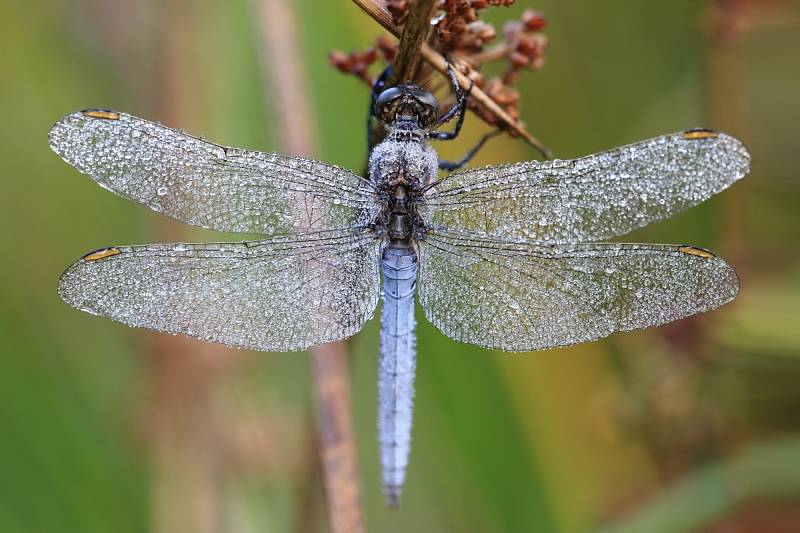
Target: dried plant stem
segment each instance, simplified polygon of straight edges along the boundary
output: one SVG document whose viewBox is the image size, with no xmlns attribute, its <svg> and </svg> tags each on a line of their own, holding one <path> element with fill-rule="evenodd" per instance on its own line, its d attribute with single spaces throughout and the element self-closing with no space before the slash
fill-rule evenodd
<svg viewBox="0 0 800 533">
<path fill-rule="evenodd" d="M 291 155 L 311 156 L 315 150 L 316 143 L 313 136 L 313 122 L 308 93 L 309 81 L 306 79 L 302 56 L 298 51 L 298 40 L 295 29 L 294 16 L 292 4 L 274 0 L 255 0 L 260 24 L 261 56 L 265 82 L 272 86 L 268 102 L 276 113 L 280 133 L 278 137 L 282 150 Z"/>
<path fill-rule="evenodd" d="M 737 18 L 746 16 L 741 11 L 751 6 L 741 3 L 728 3 L 719 1 L 709 6 L 708 16 L 712 18 L 708 25 L 714 28 L 709 36 L 705 62 L 706 112 L 709 126 L 735 135 L 740 138 L 747 139 L 744 112 L 746 108 L 743 82 L 746 78 L 742 65 L 742 56 L 740 43 L 743 36 L 740 31 L 725 36 L 720 26 L 735 27 Z M 720 223 L 724 229 L 724 245 L 727 250 L 726 255 L 737 267 L 737 271 L 741 274 L 746 274 L 748 259 L 747 247 L 740 237 L 746 234 L 743 227 L 743 214 L 746 210 L 745 194 L 750 182 L 746 181 L 734 188 L 721 198 Z"/>
<path fill-rule="evenodd" d="M 473 87 L 470 96 L 473 100 L 477 102 L 492 114 L 503 128 L 522 138 L 537 150 L 545 159 L 552 159 L 553 153 L 528 132 L 524 128 L 478 87 Z M 393 23 L 390 13 L 376 0 L 353 0 L 357 5 L 388 31 L 397 37 L 401 35 L 400 29 Z M 426 43 L 421 43 L 420 54 L 423 59 L 437 70 L 443 74 L 447 75 L 447 61 L 442 55 Z M 460 72 L 456 70 L 456 76 L 460 85 L 466 90 L 470 87 L 471 81 Z"/>
<path fill-rule="evenodd" d="M 390 14 L 380 3 L 375 0 L 353 0 L 355 4 L 367 13 L 383 27 L 397 37 L 400 37 L 400 30 L 394 23 Z"/>
<path fill-rule="evenodd" d="M 151 530 L 156 533 L 171 533 L 177 531 L 189 531 L 201 533 L 215 533 L 221 530 L 222 514 L 220 480 L 225 478 L 219 455 L 219 426 L 211 415 L 214 392 L 228 373 L 220 364 L 228 354 L 218 352 L 223 350 L 215 346 L 202 346 L 199 342 L 160 334 L 151 336 L 148 353 L 151 379 L 147 418 L 151 440 L 153 508 Z"/>
<path fill-rule="evenodd" d="M 479 65 L 483 63 L 494 61 L 504 57 L 508 54 L 512 47 L 506 42 L 496 45 L 470 57 L 470 61 L 474 64 Z"/>
<path fill-rule="evenodd" d="M 365 529 L 358 476 L 356 447 L 351 416 L 346 345 L 340 342 L 327 344 L 310 350 L 312 359 L 320 448 L 330 531 L 334 533 L 364 533 Z M 265 77 L 273 86 L 271 102 L 278 113 L 282 149 L 293 155 L 312 155 L 314 151 L 312 112 L 308 104 L 310 98 L 305 89 L 310 86 L 304 78 L 303 56 L 299 51 L 293 4 L 282 0 L 263 0 L 255 2 L 261 29 L 262 49 L 261 59 Z"/>
<path fill-rule="evenodd" d="M 356 449 L 351 412 L 350 392 L 345 345 L 341 343 L 330 343 L 312 351 L 312 360 L 315 382 L 321 454 L 331 533 L 360 533 L 366 531 L 363 516 L 356 458 Z"/>
<path fill-rule="evenodd" d="M 420 49 L 426 38 L 430 29 L 430 20 L 436 0 L 416 0 L 412 6 L 402 32 L 397 54 L 393 63 L 393 71 L 389 81 L 390 85 L 395 85 L 414 78 L 420 59 Z"/>
<path fill-rule="evenodd" d="M 156 533 L 191 531 L 195 533 L 215 533 L 220 531 L 222 521 L 219 450 L 217 422 L 213 417 L 213 394 L 232 366 L 241 359 L 224 347 L 202 343 L 182 337 L 154 333 L 149 335 L 146 350 L 150 392 L 145 404 L 152 463 L 152 512 L 150 530 Z M 160 119 L 171 124 L 182 124 L 193 103 L 186 95 L 194 94 L 185 81 L 193 78 L 191 63 L 185 60 L 190 55 L 192 8 L 185 0 L 166 3 L 158 20 L 163 25 L 157 33 L 163 36 L 159 68 L 162 90 L 153 95 L 152 89 L 143 87 L 137 94 L 151 96 Z M 177 224 L 162 218 L 158 225 L 159 241 L 175 242 L 185 239 L 184 229 Z"/>
</svg>

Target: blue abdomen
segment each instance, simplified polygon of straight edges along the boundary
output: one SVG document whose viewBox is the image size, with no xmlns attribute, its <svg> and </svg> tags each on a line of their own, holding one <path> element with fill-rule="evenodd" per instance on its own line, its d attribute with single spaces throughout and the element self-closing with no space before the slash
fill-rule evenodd
<svg viewBox="0 0 800 533">
<path fill-rule="evenodd" d="M 379 409 L 378 420 L 384 493 L 390 506 L 396 506 L 403 487 L 410 446 L 416 360 L 414 302 L 418 264 L 417 252 L 412 245 L 391 243 L 383 252 L 382 261 L 384 296 L 381 323 L 381 345 L 379 363 Z"/>
</svg>

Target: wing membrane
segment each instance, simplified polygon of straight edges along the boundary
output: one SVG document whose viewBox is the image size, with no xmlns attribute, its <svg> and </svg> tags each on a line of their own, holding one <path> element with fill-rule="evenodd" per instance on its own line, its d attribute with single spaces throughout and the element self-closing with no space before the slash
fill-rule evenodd
<svg viewBox="0 0 800 533">
<path fill-rule="evenodd" d="M 467 170 L 445 178 L 427 198 L 433 225 L 462 230 L 470 230 L 505 239 L 561 243 L 603 240 L 669 217 L 701 202 L 726 188 L 748 172 L 750 157 L 745 147 L 737 140 L 725 134 L 704 130 L 690 131 L 663 136 L 574 160 L 524 163 Z"/>
<path fill-rule="evenodd" d="M 458 341 L 510 351 L 529 351 L 593 340 L 614 332 L 654 326 L 713 309 L 733 299 L 738 291 L 738 279 L 732 268 L 721 259 L 704 250 L 685 246 L 633 244 L 540 245 L 483 239 L 444 232 L 430 235 L 420 245 L 420 302 L 429 320 L 446 335 Z"/>
<path fill-rule="evenodd" d="M 374 207 L 374 195 L 367 182 L 347 170 L 308 159 L 223 147 L 170 128 L 125 114 L 111 111 L 88 110 L 67 115 L 54 125 L 49 135 L 51 148 L 67 162 L 105 188 L 173 218 L 195 225 L 221 231 L 274 234 L 348 227 L 368 216 L 366 212 Z"/>
<path fill-rule="evenodd" d="M 239 243 L 188 244 L 165 244 L 109 248 L 88 254 L 71 266 L 61 277 L 58 290 L 62 299 L 78 309 L 111 318 L 127 325 L 186 335 L 227 345 L 269 351 L 291 351 L 345 338 L 357 332 L 373 314 L 379 294 L 379 241 L 367 233 L 338 231 Z"/>
</svg>

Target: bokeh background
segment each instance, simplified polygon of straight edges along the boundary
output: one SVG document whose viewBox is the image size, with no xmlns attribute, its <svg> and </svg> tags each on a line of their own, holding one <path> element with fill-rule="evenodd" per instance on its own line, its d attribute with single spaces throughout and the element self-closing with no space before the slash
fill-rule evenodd
<svg viewBox="0 0 800 533">
<path fill-rule="evenodd" d="M 679 217 L 636 232 L 625 240 L 695 244 L 715 250 L 733 264 L 743 280 L 739 298 L 720 311 L 653 330 L 614 335 L 605 341 L 526 355 L 496 353 L 449 341 L 421 318 L 414 440 L 406 490 L 399 511 L 387 510 L 380 491 L 376 429 L 377 321 L 349 342 L 349 369 L 364 508 L 368 531 L 551 532 L 617 531 L 800 532 L 800 182 L 798 172 L 800 101 L 800 6 L 792 0 L 617 2 L 519 0 L 513 7 L 492 9 L 490 19 L 499 23 L 531 6 L 546 13 L 550 45 L 544 69 L 521 77 L 522 113 L 531 131 L 564 159 L 702 124 L 743 138 L 753 154 L 752 174 L 729 190 Z M 182 240 L 218 240 L 221 236 L 181 226 L 103 190 L 62 162 L 47 147 L 47 130 L 62 114 L 88 107 L 110 107 L 179 127 L 225 144 L 265 150 L 277 149 L 281 136 L 263 42 L 282 20 L 254 1 L 5 0 L 0 7 L 0 238 L 0 532 L 310 532 L 327 531 L 308 357 L 304 354 L 258 354 L 135 330 L 70 309 L 55 296 L 60 271 L 83 253 L 105 245 Z M 363 167 L 367 88 L 327 65 L 328 51 L 366 48 L 382 31 L 351 2 L 305 0 L 291 3 L 297 27 L 295 42 L 283 43 L 303 59 L 290 67 L 305 78 L 316 153 L 323 159 L 358 171 Z M 501 136 L 480 153 L 479 164 L 531 159 L 536 154 L 520 142 Z M 486 129 L 470 116 L 460 142 L 441 150 L 453 158 Z"/>
</svg>

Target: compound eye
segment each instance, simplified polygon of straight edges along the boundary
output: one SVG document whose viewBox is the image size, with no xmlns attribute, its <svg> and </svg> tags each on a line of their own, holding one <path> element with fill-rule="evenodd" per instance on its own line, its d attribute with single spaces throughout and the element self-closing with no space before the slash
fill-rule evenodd
<svg viewBox="0 0 800 533">
<path fill-rule="evenodd" d="M 423 105 L 431 109 L 436 113 L 438 113 L 438 102 L 434 95 L 428 91 L 420 88 L 418 88 L 414 93 L 415 98 L 419 100 Z"/>
<path fill-rule="evenodd" d="M 381 92 L 376 101 L 376 107 L 378 108 L 383 106 L 394 100 L 399 97 L 402 96 L 403 92 L 402 88 L 396 86 L 387 89 Z"/>
<path fill-rule="evenodd" d="M 439 113 L 438 102 L 432 93 L 420 87 L 416 86 L 412 89 L 412 95 L 419 105 L 419 112 L 421 123 L 425 128 L 430 127 L 435 123 Z"/>
</svg>

